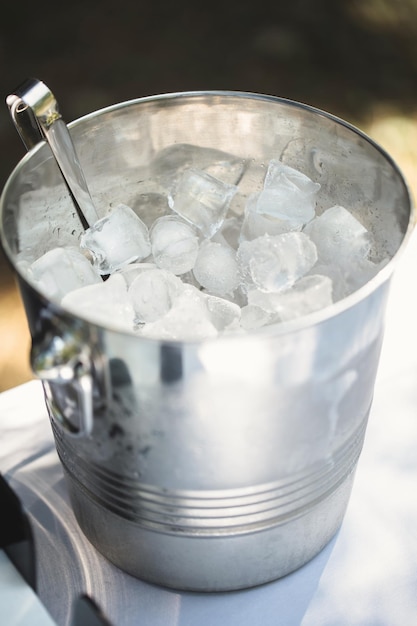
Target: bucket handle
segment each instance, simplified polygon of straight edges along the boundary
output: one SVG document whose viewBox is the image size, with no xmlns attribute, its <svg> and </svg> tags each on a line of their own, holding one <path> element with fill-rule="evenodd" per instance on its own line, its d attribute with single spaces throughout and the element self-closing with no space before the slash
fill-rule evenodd
<svg viewBox="0 0 417 626">
<path fill-rule="evenodd" d="M 73 435 L 82 436 L 89 435 L 93 428 L 93 377 L 91 356 L 89 347 L 85 343 L 80 345 L 80 341 L 69 331 L 61 334 L 48 334 L 39 341 L 33 340 L 30 358 L 32 369 L 35 375 L 41 379 L 44 385 L 45 395 L 53 415 L 67 431 Z M 71 385 L 76 392 L 78 397 L 77 415 L 79 416 L 79 425 L 77 426 L 64 415 L 63 411 L 55 407 L 51 394 L 47 392 L 50 383 L 61 385 Z"/>
</svg>

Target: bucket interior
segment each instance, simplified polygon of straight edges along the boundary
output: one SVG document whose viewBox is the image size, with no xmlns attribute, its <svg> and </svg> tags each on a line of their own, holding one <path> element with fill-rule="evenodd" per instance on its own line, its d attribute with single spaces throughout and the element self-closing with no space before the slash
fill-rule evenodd
<svg viewBox="0 0 417 626">
<path fill-rule="evenodd" d="M 168 212 L 166 183 L 187 167 L 205 168 L 224 174 L 237 163 L 244 163 L 237 194 L 230 206 L 235 215 L 241 214 L 249 195 L 261 190 L 269 160 L 276 159 L 302 172 L 321 185 L 317 206 L 317 214 L 336 204 L 345 207 L 370 231 L 375 243 L 372 254 L 375 261 L 394 257 L 401 245 L 411 223 L 411 205 L 408 191 L 400 172 L 386 153 L 356 129 L 327 114 L 303 105 L 272 97 L 230 92 L 174 94 L 130 101 L 87 115 L 69 126 L 94 201 L 101 218 L 121 203 L 129 205 L 148 226 L 159 215 Z M 31 282 L 26 270 L 28 264 L 52 248 L 64 245 L 78 245 L 82 228 L 63 180 L 47 145 L 41 144 L 29 153 L 14 170 L 3 193 L 1 211 L 3 247 L 20 274 Z M 23 253 L 25 262 L 18 263 Z"/>
<path fill-rule="evenodd" d="M 178 168 L 205 166 L 210 161 L 227 166 L 227 159 L 242 158 L 248 165 L 240 193 L 232 208 L 238 213 L 247 195 L 260 190 L 268 161 L 275 158 L 301 171 L 321 185 L 317 208 L 318 215 L 329 206 L 340 204 L 353 213 L 374 235 L 380 248 L 379 254 L 393 256 L 401 244 L 410 219 L 410 202 L 402 176 L 386 154 L 358 131 L 337 119 L 305 106 L 283 100 L 247 94 L 182 94 L 130 101 L 86 116 L 71 125 L 71 133 L 94 200 L 101 217 L 119 203 L 126 203 L 145 218 L 150 205 L 163 204 L 163 177 Z M 12 175 L 4 194 L 2 211 L 3 237 L 7 252 L 15 259 L 22 248 L 31 247 L 35 256 L 65 242 L 77 242 L 81 230 L 68 193 L 48 147 L 41 144 L 22 160 Z M 49 234 L 44 235 L 46 219 Z"/>
</svg>

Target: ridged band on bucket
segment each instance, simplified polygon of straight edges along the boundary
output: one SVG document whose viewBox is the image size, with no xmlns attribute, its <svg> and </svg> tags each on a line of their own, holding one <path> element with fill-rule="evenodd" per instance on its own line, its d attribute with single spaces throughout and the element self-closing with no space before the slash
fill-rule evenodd
<svg viewBox="0 0 417 626">
<path fill-rule="evenodd" d="M 310 466 L 302 472 L 293 473 L 289 479 L 282 479 L 265 484 L 234 489 L 216 490 L 173 490 L 142 483 L 140 480 L 116 473 L 103 466 L 78 456 L 67 440 L 63 441 L 59 428 L 52 422 L 57 451 L 65 470 L 81 491 L 102 507 L 145 528 L 160 532 L 187 535 L 220 535 L 252 532 L 285 523 L 303 514 L 316 503 L 328 497 L 346 478 L 355 466 L 361 450 L 366 424 L 365 419 L 351 437 L 325 462 Z"/>
</svg>

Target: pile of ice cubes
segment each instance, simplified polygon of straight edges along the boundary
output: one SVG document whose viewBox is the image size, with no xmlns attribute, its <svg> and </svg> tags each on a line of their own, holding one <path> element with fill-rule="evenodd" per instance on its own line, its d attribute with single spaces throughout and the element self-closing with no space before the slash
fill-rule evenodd
<svg viewBox="0 0 417 626">
<path fill-rule="evenodd" d="M 146 224 L 138 210 L 121 203 L 82 234 L 79 247 L 60 247 L 49 250 L 27 268 L 29 278 L 41 292 L 78 316 L 105 326 L 130 331 L 143 336 L 167 340 L 199 340 L 224 334 L 248 332 L 301 317 L 321 309 L 346 296 L 366 282 L 381 268 L 381 262 L 371 261 L 372 236 L 360 221 L 342 206 L 331 206 L 318 214 L 316 208 L 320 185 L 302 173 L 278 160 L 270 160 L 260 191 L 245 193 L 235 184 L 214 167 L 201 169 L 193 166 L 184 168 L 167 191 L 165 211 L 156 210 L 154 219 Z"/>
</svg>

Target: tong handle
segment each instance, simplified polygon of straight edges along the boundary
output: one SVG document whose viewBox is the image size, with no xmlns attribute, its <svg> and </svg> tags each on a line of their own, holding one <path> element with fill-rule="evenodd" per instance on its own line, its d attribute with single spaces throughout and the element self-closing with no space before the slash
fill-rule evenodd
<svg viewBox="0 0 417 626">
<path fill-rule="evenodd" d="M 28 151 L 44 139 L 48 143 L 66 184 L 72 199 L 83 228 L 86 229 L 99 219 L 98 215 L 90 194 L 87 183 L 68 129 L 60 113 L 56 99 L 48 87 L 41 80 L 30 78 L 20 85 L 14 92 L 5 99 L 17 131 Z"/>
<path fill-rule="evenodd" d="M 52 124 L 62 117 L 59 111 L 57 102 L 53 94 L 45 84 L 37 79 L 31 78 L 25 81 L 10 95 L 6 99 L 6 103 L 9 109 L 12 119 L 19 134 L 27 150 L 29 150 L 46 138 L 46 134 Z"/>
</svg>

